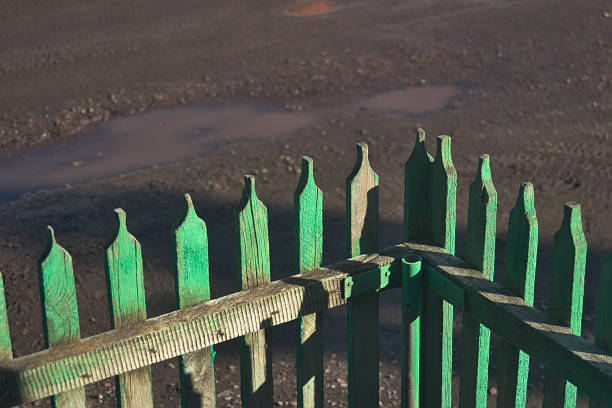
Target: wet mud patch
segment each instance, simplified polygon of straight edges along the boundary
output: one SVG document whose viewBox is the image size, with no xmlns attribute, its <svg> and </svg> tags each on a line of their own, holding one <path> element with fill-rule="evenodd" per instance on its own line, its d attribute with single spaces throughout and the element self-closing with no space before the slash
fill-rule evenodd
<svg viewBox="0 0 612 408">
<path fill-rule="evenodd" d="M 460 95 L 462 91 L 460 87 L 452 85 L 447 85 L 443 86 L 430 86 L 412 87 L 400 90 L 391 91 L 375 95 L 363 101 L 360 106 L 377 110 L 395 111 L 412 115 L 422 115 L 438 111 L 443 109 L 449 104 L 451 100 Z"/>
<path fill-rule="evenodd" d="M 275 138 L 288 135 L 315 122 L 317 118 L 309 113 L 275 111 L 263 104 L 217 106 L 192 106 L 157 110 L 138 115 L 110 120 L 90 131 L 67 141 L 20 152 L 0 161 L 0 173 L 13 175 L 0 179 L 0 201 L 9 201 L 17 198 L 25 193 L 43 189 L 62 187 L 68 184 L 79 184 L 157 165 L 183 161 L 210 153 L 225 145 Z"/>
<path fill-rule="evenodd" d="M 312 0 L 308 1 L 304 1 L 300 2 L 296 5 L 288 9 L 286 12 L 287 15 L 297 16 L 301 16 L 316 15 L 330 12 L 335 9 L 331 2 L 319 0 Z"/>
<path fill-rule="evenodd" d="M 141 169 L 189 160 L 209 154 L 226 145 L 288 137 L 297 131 L 333 117 L 335 111 L 357 110 L 363 108 L 397 113 L 409 116 L 420 116 L 437 112 L 446 108 L 452 100 L 462 94 L 463 88 L 454 85 L 410 87 L 376 94 L 346 105 L 311 112 L 293 111 L 282 111 L 271 103 L 256 102 L 219 105 L 200 105 L 156 110 L 133 116 L 113 119 L 103 123 L 91 131 L 62 142 L 22 151 L 0 161 L 0 173 L 12 176 L 0 179 L 0 202 L 15 200 L 26 193 L 86 183 Z"/>
</svg>

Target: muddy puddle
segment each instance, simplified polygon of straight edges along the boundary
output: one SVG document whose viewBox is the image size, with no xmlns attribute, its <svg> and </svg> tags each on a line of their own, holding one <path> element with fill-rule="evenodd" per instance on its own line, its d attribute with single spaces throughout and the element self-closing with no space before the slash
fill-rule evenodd
<svg viewBox="0 0 612 408">
<path fill-rule="evenodd" d="M 287 112 L 267 104 L 249 103 L 241 104 L 190 106 L 157 110 L 129 117 L 112 119 L 101 124 L 91 131 L 62 142 L 26 150 L 0 160 L 0 201 L 4 202 L 16 199 L 25 193 L 85 183 L 148 167 L 187 160 L 208 154 L 225 145 L 289 136 L 299 130 L 328 119 L 331 111 Z M 364 107 L 375 110 L 394 111 L 409 115 L 421 115 L 442 110 L 461 92 L 461 88 L 454 86 L 421 86 L 378 94 L 346 106 L 334 107 L 333 112 Z"/>
<path fill-rule="evenodd" d="M 360 105 L 370 109 L 393 111 L 400 112 L 412 115 L 421 115 L 441 110 L 445 108 L 454 97 L 458 96 L 460 92 L 460 88 L 453 86 L 422 86 L 420 87 L 413 87 L 401 90 L 387 92 L 375 95 L 363 101 Z"/>
<path fill-rule="evenodd" d="M 309 1 L 303 1 L 290 8 L 286 12 L 286 14 L 296 16 L 304 16 L 321 14 L 329 12 L 334 9 L 333 5 L 329 1 L 315 0 Z"/>
</svg>

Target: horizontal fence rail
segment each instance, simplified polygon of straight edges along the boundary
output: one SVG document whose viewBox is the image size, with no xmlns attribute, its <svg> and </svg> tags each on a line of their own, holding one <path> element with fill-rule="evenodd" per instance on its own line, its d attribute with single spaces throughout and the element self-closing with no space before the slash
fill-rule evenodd
<svg viewBox="0 0 612 408">
<path fill-rule="evenodd" d="M 378 289 L 399 287 L 401 283 L 401 258 L 411 254 L 419 254 L 423 260 L 423 280 L 437 295 L 446 299 L 455 306 L 472 314 L 474 318 L 518 348 L 538 357 L 542 362 L 586 392 L 605 401 L 612 400 L 612 356 L 599 347 L 576 335 L 567 327 L 548 323 L 545 315 L 499 285 L 483 277 L 481 273 L 439 247 L 415 243 L 408 243 L 387 248 L 379 254 L 367 254 L 330 266 L 269 283 L 129 325 L 65 345 L 0 363 L 0 400 L 4 406 L 36 400 L 194 351 L 265 328 L 295 320 L 299 317 L 342 305 L 347 302 L 344 289 L 347 278 L 353 276 L 352 291 L 372 292 Z M 378 277 L 373 279 L 357 278 L 371 274 Z"/>
<path fill-rule="evenodd" d="M 56 408 L 86 406 L 84 386 L 108 378 L 115 377 L 118 402 L 124 407 L 153 407 L 150 365 L 181 355 L 179 371 L 182 406 L 216 407 L 214 345 L 232 339 L 241 338 L 241 397 L 244 408 L 273 405 L 272 355 L 269 337 L 271 327 L 294 320 L 297 333 L 296 356 L 297 404 L 298 408 L 323 408 L 323 311 L 347 304 L 348 405 L 355 408 L 379 406 L 379 292 L 401 286 L 400 406 L 404 408 L 452 406 L 453 309 L 463 311 L 459 399 L 459 408 L 485 408 L 488 402 L 490 332 L 501 337 L 497 407 L 525 408 L 530 357 L 545 364 L 544 407 L 574 407 L 578 388 L 591 396 L 591 408 L 612 407 L 612 254 L 604 260 L 594 344 L 581 337 L 581 329 L 587 245 L 582 228 L 581 209 L 578 203 L 566 203 L 560 228 L 554 236 L 548 311 L 544 313 L 533 307 L 538 237 L 533 185 L 523 182 L 509 218 L 504 285 L 493 282 L 498 201 L 487 154 L 480 157 L 475 180 L 470 184 L 465 261 L 454 256 L 455 242 L 457 175 L 451 156 L 451 138 L 438 136 L 435 158 L 425 150 L 425 133 L 418 129 L 415 146 L 404 168 L 404 243 L 378 250 L 380 181 L 369 161 L 367 144 L 357 144 L 357 160 L 346 181 L 346 239 L 348 259 L 323 268 L 323 193 L 315 183 L 312 158 L 302 157 L 302 173 L 294 194 L 294 276 L 271 282 L 267 208 L 255 193 L 255 177 L 248 176 L 234 219 L 238 292 L 211 301 L 210 291 L 207 228 L 187 194 L 183 218 L 174 226 L 176 311 L 146 319 L 142 257 L 139 242 L 128 232 L 125 211 L 116 209 L 116 229 L 105 258 L 112 330 L 81 340 L 71 256 L 57 241 L 49 226 L 47 248 L 38 263 L 46 350 L 13 359 L 2 280 L 0 275 L 0 408 L 52 396 Z"/>
</svg>

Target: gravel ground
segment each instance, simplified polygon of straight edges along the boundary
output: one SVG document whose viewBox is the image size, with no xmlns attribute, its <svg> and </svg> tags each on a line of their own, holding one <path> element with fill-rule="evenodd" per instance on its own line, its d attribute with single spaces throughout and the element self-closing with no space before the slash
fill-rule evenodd
<svg viewBox="0 0 612 408">
<path fill-rule="evenodd" d="M 296 3 L 274 0 L 259 4 L 243 0 L 162 2 L 157 0 L 124 2 L 58 0 L 54 2 L 6 0 L 0 20 L 0 153 L 4 158 L 28 152 L 30 148 L 64 142 L 106 120 L 157 109 L 195 104 L 269 102 L 308 113 L 327 112 L 319 120 L 286 136 L 223 146 L 211 154 L 176 163 L 151 167 L 67 188 L 35 192 L 0 206 L 0 257 L 15 357 L 43 349 L 36 261 L 44 246 L 46 224 L 55 226 L 57 239 L 73 255 L 83 337 L 109 329 L 102 253 L 112 233 L 112 209 L 121 206 L 127 211 L 130 231 L 142 242 L 149 317 L 175 310 L 170 232 L 181 211 L 183 193 L 190 192 L 209 229 L 213 297 L 235 291 L 234 266 L 224 254 L 233 252 L 233 211 L 240 197 L 243 174 L 256 174 L 258 194 L 269 207 L 273 280 L 291 275 L 292 198 L 302 153 L 314 158 L 317 182 L 324 192 L 325 222 L 324 258 L 326 263 L 344 258 L 344 184 L 355 158 L 354 143 L 365 139 L 370 145 L 371 162 L 381 179 L 381 247 L 401 240 L 403 165 L 414 143 L 414 129 L 422 125 L 428 133 L 428 149 L 433 153 L 436 134 L 453 136 L 453 160 L 458 172 L 458 255 L 464 253 L 468 186 L 475 175 L 478 155 L 488 152 L 499 201 L 496 281 L 503 281 L 504 248 L 509 213 L 522 180 L 534 182 L 540 234 L 535 305 L 545 310 L 553 233 L 560 227 L 563 202 L 576 201 L 583 205 L 583 223 L 589 246 L 585 287 L 583 336 L 592 340 L 601 261 L 611 248 L 609 199 L 612 176 L 612 92 L 612 21 L 609 2 L 603 0 L 434 1 L 333 2 L 334 10 L 325 14 L 295 17 L 284 12 Z M 383 92 L 412 86 L 458 84 L 464 91 L 440 111 L 424 114 L 360 107 L 359 100 Z M 381 301 L 381 405 L 393 407 L 399 403 L 399 296 L 391 291 Z M 329 312 L 326 322 L 326 407 L 346 407 L 346 355 L 344 314 L 342 310 Z M 295 405 L 295 326 L 288 324 L 273 330 L 275 397 L 278 407 Z M 218 406 L 239 407 L 239 367 L 236 341 L 217 346 Z M 175 407 L 178 396 L 176 361 L 153 366 L 155 405 Z M 87 387 L 89 406 L 115 406 L 114 385 L 110 380 Z M 543 367 L 533 361 L 528 406 L 539 406 Z M 491 361 L 490 405 L 495 407 L 497 341 L 494 337 Z M 455 349 L 459 350 L 461 315 L 457 313 Z"/>
</svg>

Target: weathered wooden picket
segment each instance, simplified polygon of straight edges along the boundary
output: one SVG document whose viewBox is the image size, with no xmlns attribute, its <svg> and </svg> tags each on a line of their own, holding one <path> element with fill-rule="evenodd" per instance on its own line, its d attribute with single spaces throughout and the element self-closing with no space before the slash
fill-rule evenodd
<svg viewBox="0 0 612 408">
<path fill-rule="evenodd" d="M 404 243 L 378 251 L 378 176 L 369 165 L 367 144 L 357 144 L 358 159 L 346 182 L 348 260 L 322 268 L 322 191 L 314 184 L 312 159 L 303 158 L 301 176 L 294 196 L 295 276 L 270 282 L 267 210 L 255 193 L 255 178 L 248 175 L 235 219 L 240 292 L 210 301 L 207 230 L 187 194 L 185 216 L 175 230 L 176 258 L 176 290 L 179 310 L 147 320 L 146 315 L 140 244 L 126 229 L 126 213 L 118 209 L 116 238 L 106 251 L 106 266 L 112 330 L 81 340 L 71 256 L 58 244 L 50 227 L 47 249 L 40 262 L 40 282 L 46 350 L 13 360 L 2 283 L 0 278 L 0 405 L 8 406 L 52 396 L 56 407 L 85 407 L 84 385 L 116 376 L 117 399 L 122 407 L 152 407 L 150 364 L 181 356 L 180 379 L 183 406 L 215 407 L 214 344 L 241 337 L 241 394 L 244 407 L 271 407 L 273 402 L 269 332 L 272 326 L 296 320 L 298 407 L 323 407 L 323 310 L 348 305 L 348 403 L 350 408 L 379 407 L 378 303 L 380 289 L 402 287 L 401 407 L 451 407 L 453 306 L 464 312 L 459 398 L 459 407 L 486 407 L 491 330 L 502 338 L 498 383 L 497 407 L 525 407 L 530 356 L 545 364 L 547 371 L 544 390 L 544 407 L 574 407 L 577 387 L 591 396 L 591 407 L 612 407 L 612 298 L 612 254 L 604 262 L 594 345 L 580 337 L 586 250 L 579 204 L 565 204 L 562 224 L 554 239 L 548 310 L 546 315 L 533 307 L 538 229 L 532 184 L 522 184 L 509 220 L 504 287 L 492 282 L 495 252 L 497 197 L 486 154 L 480 157 L 477 177 L 470 186 L 466 255 L 463 261 L 454 256 L 457 176 L 451 158 L 451 139 L 440 135 L 434 159 L 425 151 L 425 133 L 419 129 L 414 150 L 405 165 Z"/>
</svg>

